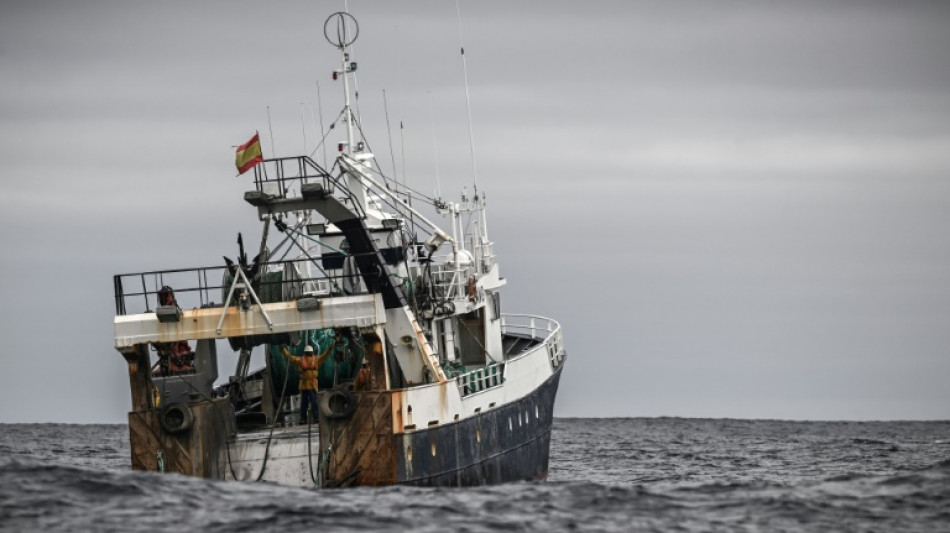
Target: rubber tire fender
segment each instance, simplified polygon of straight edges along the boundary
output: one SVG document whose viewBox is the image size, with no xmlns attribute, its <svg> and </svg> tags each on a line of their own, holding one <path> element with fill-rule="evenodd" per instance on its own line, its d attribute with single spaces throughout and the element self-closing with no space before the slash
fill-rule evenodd
<svg viewBox="0 0 950 533">
<path fill-rule="evenodd" d="M 172 403 L 161 409 L 158 416 L 160 425 L 165 432 L 172 435 L 182 433 L 187 431 L 192 427 L 194 419 L 193 413 L 188 405 L 183 403 Z"/>
<path fill-rule="evenodd" d="M 318 406 L 322 414 L 329 419 L 342 419 L 351 417 L 356 409 L 357 405 L 356 398 L 352 391 L 342 388 L 335 388 L 320 395 L 318 402 Z"/>
</svg>

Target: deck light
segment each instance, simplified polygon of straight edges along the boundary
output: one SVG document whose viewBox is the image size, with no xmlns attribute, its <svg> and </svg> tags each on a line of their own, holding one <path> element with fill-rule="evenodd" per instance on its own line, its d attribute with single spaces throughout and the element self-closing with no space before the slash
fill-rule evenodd
<svg viewBox="0 0 950 533">
<path fill-rule="evenodd" d="M 436 251 L 441 245 L 449 239 L 448 235 L 447 235 L 440 231 L 432 234 L 425 242 L 425 246 L 429 251 L 430 255 Z"/>
<path fill-rule="evenodd" d="M 182 314 L 181 310 L 175 305 L 164 305 L 158 307 L 156 310 L 156 315 L 160 323 L 180 322 Z"/>
</svg>

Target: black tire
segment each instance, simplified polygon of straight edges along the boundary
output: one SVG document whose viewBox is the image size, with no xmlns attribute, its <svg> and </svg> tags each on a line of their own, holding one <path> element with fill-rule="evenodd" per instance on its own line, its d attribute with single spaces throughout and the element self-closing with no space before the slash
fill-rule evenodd
<svg viewBox="0 0 950 533">
<path fill-rule="evenodd" d="M 177 434 L 185 432 L 191 428 L 194 419 L 190 408 L 185 403 L 173 403 L 163 408 L 159 413 L 159 421 L 160 425 L 164 431 L 170 434 Z"/>
<path fill-rule="evenodd" d="M 351 391 L 342 388 L 338 388 L 321 394 L 318 403 L 321 412 L 327 419 L 341 419 L 351 417 L 356 409 L 356 398 Z"/>
</svg>

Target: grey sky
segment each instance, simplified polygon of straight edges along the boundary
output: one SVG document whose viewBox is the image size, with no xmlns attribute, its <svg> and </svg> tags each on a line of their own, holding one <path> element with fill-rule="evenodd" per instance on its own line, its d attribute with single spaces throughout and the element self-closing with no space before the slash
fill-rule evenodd
<svg viewBox="0 0 950 533">
<path fill-rule="evenodd" d="M 935 2 L 468 2 L 462 5 L 480 188 L 489 196 L 489 227 L 508 286 L 502 299 L 505 311 L 545 314 L 563 322 L 569 358 L 556 408 L 559 416 L 696 416 L 819 419 L 929 419 L 950 417 L 950 156 L 950 4 Z M 300 116 L 303 101 L 309 151 L 315 145 L 316 79 L 327 122 L 340 110 L 340 87 L 328 76 L 339 58 L 322 37 L 322 21 L 343 2 L 161 2 L 14 2 L 0 15 L 0 220 L 3 368 L 0 374 L 0 421 L 123 421 L 130 402 L 124 363 L 112 347 L 112 274 L 123 272 L 219 264 L 221 255 L 234 255 L 236 231 L 260 238 L 253 210 L 240 199 L 250 182 L 233 177 L 233 148 L 259 129 L 271 155 L 265 107 L 271 106 L 277 155 L 296 155 L 304 149 Z M 434 135 L 443 193 L 451 199 L 472 179 L 454 2 L 352 2 L 348 4 L 362 27 L 356 47 L 363 123 L 383 169 L 391 169 L 381 90 L 386 89 L 398 154 L 398 121 L 405 123 L 405 167 L 413 187 L 435 190 Z M 222 355 L 222 375 L 234 365 L 231 354 Z"/>
</svg>

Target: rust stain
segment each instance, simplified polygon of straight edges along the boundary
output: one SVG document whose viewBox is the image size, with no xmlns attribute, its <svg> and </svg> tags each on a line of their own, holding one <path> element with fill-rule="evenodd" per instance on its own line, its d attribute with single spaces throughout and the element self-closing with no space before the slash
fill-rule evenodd
<svg viewBox="0 0 950 533">
<path fill-rule="evenodd" d="M 392 400 L 391 404 L 392 408 L 392 430 L 394 434 L 402 433 L 405 422 L 403 418 L 404 391 L 391 391 Z"/>
<path fill-rule="evenodd" d="M 362 392 L 357 395 L 357 408 L 351 418 L 330 420 L 321 414 L 321 449 L 326 449 L 327 444 L 322 439 L 329 438 L 333 446 L 329 467 L 325 472 L 327 487 L 394 485 L 396 477 L 396 458 L 395 441 L 392 430 L 393 393 L 386 391 L 378 392 Z"/>
<path fill-rule="evenodd" d="M 449 417 L 448 412 L 449 414 L 448 393 L 447 388 L 448 382 L 442 382 L 439 387 L 439 396 L 440 418 L 440 422 L 447 420 Z"/>
</svg>

